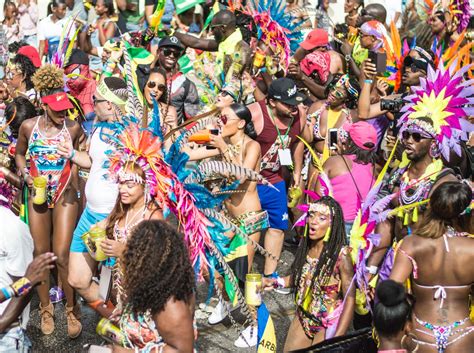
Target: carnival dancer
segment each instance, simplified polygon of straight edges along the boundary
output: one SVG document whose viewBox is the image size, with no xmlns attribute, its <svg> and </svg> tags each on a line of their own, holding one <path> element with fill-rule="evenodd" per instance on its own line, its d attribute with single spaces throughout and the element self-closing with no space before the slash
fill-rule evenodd
<svg viewBox="0 0 474 353">
<path fill-rule="evenodd" d="M 251 113 L 246 106 L 236 103 L 222 109 L 220 114 L 219 121 L 222 127 L 220 135 L 211 135 L 209 145 L 215 147 L 215 150 L 209 150 L 204 147 L 189 151 L 191 159 L 214 156 L 219 157 L 225 162 L 259 172 L 261 156 L 259 143 L 253 140 L 256 136 L 253 125 Z M 226 215 L 236 226 L 253 241 L 247 245 L 248 261 L 237 254 L 231 253 L 226 258 L 239 281 L 242 288 L 245 281 L 245 275 L 251 270 L 255 253 L 254 244 L 259 242 L 260 236 L 260 231 L 268 227 L 268 217 L 267 212 L 262 210 L 255 182 L 244 180 L 235 190 L 229 191 L 230 197 L 224 201 Z M 234 309 L 230 303 L 219 301 L 208 319 L 209 324 L 215 325 L 225 319 L 230 311 Z M 240 338 L 234 343 L 240 348 L 257 345 L 257 330 L 249 328 L 241 332 L 245 339 Z M 238 246 L 244 246 L 247 241 L 245 237 L 237 231 L 229 247 L 239 249 Z M 228 95 L 222 98 L 227 99 Z"/>
<path fill-rule="evenodd" d="M 163 135 L 165 135 L 173 129 L 177 127 L 178 123 L 178 120 L 176 108 L 172 105 L 170 99 L 171 99 L 170 90 L 171 81 L 168 79 L 165 71 L 158 67 L 154 67 L 151 71 L 144 87 L 143 88 L 144 104 L 147 108 L 148 114 L 148 123 L 151 123 L 153 112 L 153 105 L 155 100 L 157 101 L 158 105 L 161 127 Z"/>
<path fill-rule="evenodd" d="M 399 122 L 401 126 L 399 135 L 405 150 L 401 163 L 398 167 L 389 177 L 385 187 L 388 193 L 395 193 L 393 204 L 400 207 L 395 218 L 384 222 L 378 225 L 377 233 L 381 234 L 381 241 L 368 260 L 368 269 L 373 276 L 377 273 L 379 264 L 386 250 L 394 240 L 398 240 L 416 231 L 418 220 L 422 218 L 428 200 L 435 189 L 445 182 L 457 180 L 451 170 L 444 167 L 441 156 L 448 161 L 452 152 L 461 156 L 460 140 L 473 130 L 473 125 L 464 117 L 472 115 L 471 103 L 474 99 L 469 96 L 469 81 L 462 81 L 463 74 L 470 67 L 466 67 L 456 72 L 454 64 L 446 69 L 442 65 L 435 73 L 429 66 L 427 80 L 421 81 L 421 87 L 416 87 L 411 90 L 415 93 L 408 97 L 410 101 L 401 109 L 404 113 Z M 386 278 L 390 270 L 393 252 L 391 250 L 386 258 L 386 264 L 382 276 Z M 445 92 L 454 92 L 449 96 L 445 96 Z"/>
<path fill-rule="evenodd" d="M 82 124 L 87 134 L 91 133 L 95 115 L 93 97 L 96 87 L 96 82 L 93 78 L 89 66 L 89 59 L 86 53 L 79 49 L 73 48 L 68 60 L 64 64 L 64 71 L 68 78 L 66 82 L 66 85 L 69 90 L 69 94 L 77 100 L 85 120 Z"/>
<path fill-rule="evenodd" d="M 114 77 L 107 77 L 99 83 L 93 97 L 97 121 L 92 132 L 89 145 L 87 151 L 81 152 L 75 150 L 71 144 L 60 146 L 59 153 L 80 167 L 90 170 L 85 189 L 86 205 L 74 233 L 70 251 L 68 281 L 86 301 L 92 307 L 100 311 L 102 302 L 99 298 L 99 288 L 96 282 L 91 280 L 97 268 L 97 263 L 90 255 L 81 237 L 95 224 L 104 220 L 112 210 L 118 197 L 118 188 L 116 182 L 111 179 L 105 164 L 108 158 L 105 152 L 113 148 L 107 142 L 106 136 L 114 133 L 115 125 L 125 112 L 125 104 L 124 95 L 120 94 L 120 90 L 124 91 L 127 87 L 124 80 Z"/>
<path fill-rule="evenodd" d="M 474 271 L 471 265 L 474 252 L 472 234 L 472 190 L 469 183 L 456 181 L 443 183 L 431 194 L 428 210 L 420 225 L 412 236 L 405 238 L 397 250 L 394 265 L 390 278 L 403 283 L 410 278 L 411 288 L 416 299 L 413 310 L 413 325 L 412 336 L 421 353 L 468 352 L 474 345 L 474 327 L 469 315 L 469 299 L 474 279 Z"/>
<path fill-rule="evenodd" d="M 378 341 L 378 353 L 407 353 L 417 351 L 415 346 L 413 351 L 409 345 L 408 340 L 412 315 L 413 298 L 407 294 L 404 287 L 400 284 L 392 280 L 386 280 L 377 285 L 376 294 L 377 301 L 374 308 L 373 319 L 373 324 L 375 331 L 375 336 Z"/>
<path fill-rule="evenodd" d="M 159 67 L 166 71 L 166 82 L 169 82 L 168 86 L 168 92 L 171 105 L 176 109 L 178 117 L 178 123 L 181 124 L 189 118 L 198 115 L 200 108 L 200 98 L 195 84 L 186 77 L 179 69 L 178 60 L 185 54 L 185 48 L 177 37 L 173 36 L 168 36 L 163 38 L 159 41 L 157 53 L 157 60 L 154 67 Z"/>
<path fill-rule="evenodd" d="M 16 150 L 16 164 L 25 182 L 32 192 L 28 200 L 28 217 L 30 228 L 35 244 L 35 254 L 39 255 L 49 251 L 51 244 L 54 252 L 58 257 L 58 271 L 67 300 L 66 313 L 69 337 L 74 338 L 78 337 L 82 330 L 80 320 L 80 307 L 76 301 L 73 288 L 69 285 L 67 279 L 69 250 L 72 234 L 76 222 L 79 205 L 77 166 L 72 165 L 70 160 L 60 155 L 58 151 L 60 145 L 66 143 L 72 143 L 77 150 L 84 139 L 83 130 L 78 123 L 67 118 L 68 110 L 74 108 L 64 91 L 63 71 L 54 66 L 46 65 L 39 69 L 33 77 L 33 82 L 40 95 L 43 108 L 45 112 L 42 116 L 27 120 L 21 125 Z M 48 295 L 49 287 L 49 278 L 37 288 L 40 300 L 41 329 L 44 334 L 51 334 L 54 330 L 54 309 Z M 26 157 L 27 150 L 30 157 L 30 166 L 27 168 Z"/>
<path fill-rule="evenodd" d="M 354 273 L 350 255 L 350 249 L 347 245 L 342 209 L 334 199 L 326 195 L 317 201 L 304 205 L 307 211 L 305 224 L 306 234 L 299 246 L 292 268 L 292 274 L 282 278 L 263 279 L 266 289 L 282 287 L 294 287 L 296 291 L 296 314 L 290 326 L 285 344 L 284 352 L 304 349 L 331 337 L 344 335 L 348 329 L 353 317 L 355 298 L 355 286 L 353 282 Z"/>
<path fill-rule="evenodd" d="M 146 165 L 141 166 L 138 162 L 128 162 L 117 172 L 119 194 L 116 201 L 115 205 L 107 219 L 99 223 L 98 226 L 103 227 L 105 226 L 107 239 L 101 242 L 101 247 L 106 256 L 116 258 L 116 262 L 113 267 L 113 282 L 112 286 L 116 293 L 116 300 L 118 311 L 122 306 L 122 302 L 124 298 L 123 282 L 123 267 L 120 258 L 123 254 L 125 250 L 126 242 L 132 234 L 134 227 L 144 220 L 163 219 L 162 211 L 156 205 L 149 195 L 150 181 L 146 179 L 146 174 L 143 169 L 147 167 Z M 134 157 L 124 155 L 124 158 Z"/>
<path fill-rule="evenodd" d="M 330 155 L 329 136 L 328 130 L 335 128 L 340 128 L 346 123 L 351 123 L 357 114 L 354 110 L 356 108 L 360 90 L 358 82 L 347 74 L 336 74 L 331 82 L 326 89 L 327 100 L 314 103 L 309 109 L 307 117 L 310 129 L 312 130 L 315 149 L 322 154 L 322 162 L 324 163 Z"/>
<path fill-rule="evenodd" d="M 293 168 L 293 185 L 299 185 L 303 163 L 304 144 L 295 137 L 300 134 L 306 141 L 310 140 L 310 133 L 305 121 L 306 114 L 300 105 L 305 97 L 298 92 L 294 81 L 287 78 L 279 78 L 270 84 L 267 101 L 260 101 L 249 106 L 257 135 L 256 141 L 259 142 L 263 156 L 260 164 L 261 175 L 269 181 L 273 187 L 265 185 L 257 185 L 258 192 L 262 208 L 268 212 L 270 226 L 265 236 L 265 249 L 279 259 L 282 249 L 284 237 L 284 232 L 288 227 L 287 188 L 283 176 L 283 167 Z M 267 257 L 265 262 L 264 275 L 269 276 L 276 275 L 277 260 L 272 257 Z"/>
<path fill-rule="evenodd" d="M 251 55 L 249 44 L 243 40 L 241 29 L 237 27 L 235 14 L 228 10 L 221 10 L 213 18 L 210 25 L 210 29 L 215 39 L 203 39 L 187 34 L 176 32 L 175 35 L 181 42 L 184 46 L 196 49 L 209 51 L 213 52 L 217 51 L 217 63 L 221 68 L 222 72 L 227 73 L 229 68 L 228 62 L 232 63 L 237 55 L 242 64 L 242 71 L 250 65 Z"/>
<path fill-rule="evenodd" d="M 32 78 L 36 71 L 41 65 L 38 52 L 33 46 L 23 46 L 18 49 L 17 53 L 15 56 L 10 62 L 7 68 L 6 76 L 9 87 L 13 89 L 12 95 L 15 97 L 19 95 L 27 97 L 32 103 L 36 103 L 37 95 L 33 85 Z"/>
<path fill-rule="evenodd" d="M 127 242 L 122 259 L 124 270 L 124 287 L 126 298 L 120 320 L 120 328 L 125 337 L 124 347 L 114 346 L 114 352 L 159 352 L 176 351 L 189 353 L 193 352 L 194 335 L 193 322 L 196 289 L 193 269 L 189 260 L 188 251 L 180 234 L 164 221 L 142 221 L 136 226 Z"/>
</svg>

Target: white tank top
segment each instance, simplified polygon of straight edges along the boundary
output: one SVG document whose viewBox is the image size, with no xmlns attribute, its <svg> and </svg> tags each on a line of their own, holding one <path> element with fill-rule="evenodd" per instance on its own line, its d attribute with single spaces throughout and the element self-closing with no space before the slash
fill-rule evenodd
<svg viewBox="0 0 474 353">
<path fill-rule="evenodd" d="M 91 211 L 98 213 L 110 213 L 114 206 L 118 196 L 118 186 L 114 181 L 110 180 L 110 176 L 108 170 L 104 168 L 104 164 L 108 159 L 105 152 L 111 149 L 112 147 L 100 139 L 100 133 L 104 127 L 100 127 L 95 130 L 92 135 L 89 151 L 89 154 L 92 160 L 92 163 L 88 179 L 86 184 L 85 191 L 87 205 Z"/>
</svg>

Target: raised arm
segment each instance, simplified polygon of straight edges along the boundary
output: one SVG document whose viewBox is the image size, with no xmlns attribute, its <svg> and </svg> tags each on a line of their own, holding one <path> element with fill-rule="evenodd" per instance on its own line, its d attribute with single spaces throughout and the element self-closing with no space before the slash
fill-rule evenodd
<svg viewBox="0 0 474 353">
<path fill-rule="evenodd" d="M 175 32 L 174 35 L 181 41 L 183 45 L 196 49 L 207 51 L 217 51 L 218 49 L 218 43 L 214 40 L 205 39 L 197 38 L 197 37 L 182 33 L 178 32 Z"/>
</svg>

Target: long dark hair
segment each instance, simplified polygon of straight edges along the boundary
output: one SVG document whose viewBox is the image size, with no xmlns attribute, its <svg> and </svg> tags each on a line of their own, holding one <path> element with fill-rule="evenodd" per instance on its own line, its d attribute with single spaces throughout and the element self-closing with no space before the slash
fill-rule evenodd
<svg viewBox="0 0 474 353">
<path fill-rule="evenodd" d="M 133 313 L 138 314 L 150 311 L 152 315 L 161 312 L 170 298 L 189 303 L 195 290 L 195 283 L 194 272 L 189 259 L 189 255 L 182 236 L 174 229 L 164 221 L 151 220 L 142 222 L 133 229 L 132 236 L 128 239 L 126 249 L 123 255 L 123 263 L 125 271 L 124 278 L 124 288 L 127 295 L 127 300 Z"/>
<path fill-rule="evenodd" d="M 17 138 L 19 129 L 23 121 L 37 116 L 38 113 L 35 107 L 27 98 L 22 96 L 19 96 L 14 98 L 12 102 L 8 103 L 5 110 L 5 117 L 8 122 L 15 114 L 15 117 L 9 125 L 11 129 L 13 137 Z"/>
<path fill-rule="evenodd" d="M 252 120 L 252 116 L 250 111 L 245 105 L 238 103 L 233 103 L 230 107 L 237 116 L 239 118 L 245 121 L 246 123 L 244 130 L 244 133 L 250 137 L 250 138 L 255 139 L 257 136 L 254 125 Z"/>
<path fill-rule="evenodd" d="M 324 243 L 317 265 L 312 277 L 311 288 L 315 282 L 321 285 L 327 284 L 332 276 L 341 250 L 347 243 L 346 234 L 342 209 L 338 202 L 328 196 L 324 196 L 315 203 L 321 203 L 329 207 L 331 218 L 330 233 L 328 241 Z M 310 241 L 309 236 L 305 236 L 298 248 L 292 268 L 292 286 L 299 289 L 302 274 L 302 270 L 307 260 L 307 255 L 310 248 Z"/>
</svg>

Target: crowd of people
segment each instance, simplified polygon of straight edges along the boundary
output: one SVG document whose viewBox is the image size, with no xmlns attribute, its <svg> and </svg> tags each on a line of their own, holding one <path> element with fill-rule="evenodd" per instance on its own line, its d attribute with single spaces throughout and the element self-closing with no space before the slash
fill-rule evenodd
<svg viewBox="0 0 474 353">
<path fill-rule="evenodd" d="M 335 2 L 320 0 L 315 4 L 294 0 L 217 1 L 145 0 L 51 0 L 45 18 L 36 0 L 6 0 L 0 34 L 0 261 L 0 352 L 26 352 L 36 347 L 26 336 L 31 296 L 37 293 L 40 328 L 43 335 L 56 335 L 55 304 L 64 301 L 68 335 L 72 340 L 82 335 L 81 307 L 88 305 L 102 318 L 97 329 L 113 352 L 191 352 L 199 350 L 199 331 L 202 321 L 212 326 L 229 317 L 233 325 L 242 325 L 234 344 L 237 348 L 257 347 L 258 352 L 297 351 L 324 345 L 347 335 L 371 342 L 373 352 L 472 352 L 474 346 L 473 261 L 472 185 L 474 158 L 473 22 L 469 0 L 434 1 L 422 0 L 364 4 L 364 0 L 344 0 L 344 17 L 333 18 Z M 294 298 L 294 316 L 287 331 L 275 330 L 261 294 L 271 291 Z M 283 247 L 295 253 L 290 272 L 280 275 Z M 208 298 L 198 295 L 198 286 L 207 286 Z M 217 303 L 203 317 L 212 296 Z M 238 323 L 233 317 L 237 311 L 245 318 Z M 285 340 L 284 347 L 277 346 L 275 336 Z"/>
</svg>

